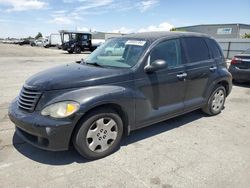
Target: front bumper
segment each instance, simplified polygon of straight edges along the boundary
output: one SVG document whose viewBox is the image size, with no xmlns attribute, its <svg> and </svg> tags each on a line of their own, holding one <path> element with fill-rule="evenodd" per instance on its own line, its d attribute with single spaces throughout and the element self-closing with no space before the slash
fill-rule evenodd
<svg viewBox="0 0 250 188">
<path fill-rule="evenodd" d="M 15 124 L 16 128 L 16 132 L 22 139 L 31 144 L 37 147 L 42 149 L 54 151 L 58 151 L 67 150 L 69 146 L 72 132 L 76 123 L 75 120 L 69 119 L 53 119 L 49 117 L 42 116 L 40 112 L 36 111 L 29 113 L 22 110 L 18 107 L 16 98 L 11 104 L 9 108 L 9 112 L 8 112 L 10 120 Z"/>
<path fill-rule="evenodd" d="M 239 81 L 250 81 L 250 69 L 239 69 L 238 67 L 230 65 L 232 66 L 229 67 L 229 71 L 232 75 L 234 80 Z"/>
</svg>

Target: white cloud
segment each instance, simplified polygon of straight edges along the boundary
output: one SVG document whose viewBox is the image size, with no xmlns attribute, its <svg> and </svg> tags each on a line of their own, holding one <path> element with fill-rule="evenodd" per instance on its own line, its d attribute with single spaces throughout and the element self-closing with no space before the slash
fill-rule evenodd
<svg viewBox="0 0 250 188">
<path fill-rule="evenodd" d="M 130 33 L 134 33 L 139 32 L 137 33 L 143 32 L 160 31 L 169 31 L 173 28 L 175 27 L 171 24 L 166 22 L 164 22 L 158 25 L 159 26 L 152 25 L 145 28 L 138 29 L 138 30 L 130 28 L 127 28 L 123 26 L 117 29 L 114 29 L 108 32 L 118 33 L 122 33 L 126 34 Z"/>
<path fill-rule="evenodd" d="M 52 23 L 60 25 L 68 25 L 73 23 L 71 19 L 67 17 L 63 16 L 57 16 L 59 17 L 54 17 L 53 19 L 48 22 L 51 23 Z"/>
<path fill-rule="evenodd" d="M 171 31 L 169 30 L 175 27 L 171 24 L 166 22 L 164 22 L 162 23 L 157 26 L 153 25 L 149 26 L 146 28 L 142 28 L 137 31 L 139 32 L 144 32 L 159 31 Z"/>
<path fill-rule="evenodd" d="M 0 0 L 0 4 L 7 5 L 5 6 L 9 6 L 11 7 L 6 10 L 7 12 L 18 11 L 35 10 L 44 8 L 44 7 L 48 4 L 44 2 L 39 0 Z"/>
<path fill-rule="evenodd" d="M 5 23 L 10 21 L 5 19 L 0 19 L 0 22 Z"/>
<path fill-rule="evenodd" d="M 133 31 L 133 30 L 125 27 L 121 27 L 121 28 L 111 30 L 110 32 L 115 33 L 124 33 L 125 34 L 134 32 Z"/>
<path fill-rule="evenodd" d="M 86 27 L 77 27 L 77 31 L 86 31 L 86 32 L 90 31 L 90 29 Z"/>
<path fill-rule="evenodd" d="M 156 6 L 157 4 L 158 6 L 159 0 L 144 0 L 138 3 L 138 9 L 142 12 L 144 12 Z"/>
<path fill-rule="evenodd" d="M 81 16 L 77 13 L 75 12 L 69 13 L 65 10 L 60 10 L 56 11 L 53 11 L 51 17 L 53 18 L 48 22 L 51 23 L 61 25 L 69 25 L 74 23 L 79 20 L 83 20 Z"/>
<path fill-rule="evenodd" d="M 91 9 L 104 7 L 110 5 L 115 1 L 113 0 L 77 0 L 80 2 L 84 3 L 83 5 L 78 7 L 76 10 L 79 11 Z"/>
<path fill-rule="evenodd" d="M 102 14 L 107 12 L 108 11 L 117 11 L 119 12 L 124 11 L 128 11 L 132 9 L 137 10 L 139 10 L 141 12 L 145 12 L 151 9 L 159 4 L 159 0 L 128 0 L 124 1 L 114 0 L 77 0 L 80 5 L 75 9 L 77 12 L 81 12 L 83 14 Z M 73 2 L 72 0 L 64 0 L 66 3 Z"/>
<path fill-rule="evenodd" d="M 71 0 L 63 0 L 64 3 L 73 3 L 75 1 Z"/>
<path fill-rule="evenodd" d="M 52 12 L 55 14 L 63 14 L 67 12 L 66 10 L 57 10 Z"/>
</svg>

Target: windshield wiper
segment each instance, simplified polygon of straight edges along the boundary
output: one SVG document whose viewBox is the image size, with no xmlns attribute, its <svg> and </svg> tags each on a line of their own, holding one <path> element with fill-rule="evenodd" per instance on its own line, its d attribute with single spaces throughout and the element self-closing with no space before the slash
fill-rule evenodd
<svg viewBox="0 0 250 188">
<path fill-rule="evenodd" d="M 91 62 L 93 63 L 87 62 L 85 62 L 86 65 L 90 65 L 100 67 L 104 67 L 96 62 Z"/>
</svg>

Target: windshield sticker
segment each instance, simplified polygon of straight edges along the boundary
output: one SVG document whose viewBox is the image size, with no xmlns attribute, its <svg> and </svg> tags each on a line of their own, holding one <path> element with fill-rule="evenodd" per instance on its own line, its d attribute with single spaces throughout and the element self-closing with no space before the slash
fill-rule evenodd
<svg viewBox="0 0 250 188">
<path fill-rule="evenodd" d="M 145 45 L 146 41 L 141 41 L 133 40 L 129 40 L 124 44 L 126 45 L 130 45 L 143 46 Z"/>
</svg>

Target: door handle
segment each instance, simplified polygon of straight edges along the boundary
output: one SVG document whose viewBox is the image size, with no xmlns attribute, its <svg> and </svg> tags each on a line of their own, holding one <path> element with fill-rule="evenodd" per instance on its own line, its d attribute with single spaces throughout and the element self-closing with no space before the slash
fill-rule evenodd
<svg viewBox="0 0 250 188">
<path fill-rule="evenodd" d="M 211 72 L 212 71 L 214 71 L 218 68 L 215 66 L 213 66 L 209 68 Z"/>
<path fill-rule="evenodd" d="M 181 74 L 177 74 L 178 79 L 179 78 L 183 78 L 187 77 L 187 73 L 179 73 Z"/>
</svg>

